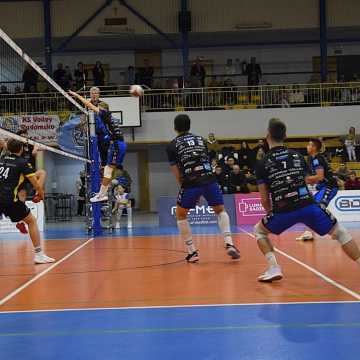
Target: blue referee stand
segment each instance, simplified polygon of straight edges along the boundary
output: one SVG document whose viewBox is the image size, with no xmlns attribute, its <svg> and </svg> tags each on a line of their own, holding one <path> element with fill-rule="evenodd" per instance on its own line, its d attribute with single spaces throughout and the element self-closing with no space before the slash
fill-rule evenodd
<svg viewBox="0 0 360 360">
<path fill-rule="evenodd" d="M 98 141 L 95 130 L 95 115 L 93 111 L 89 111 L 89 149 L 89 153 L 91 162 L 90 169 L 90 189 L 92 194 L 97 193 L 99 190 L 101 184 L 100 167 L 100 157 L 98 149 Z M 102 235 L 101 216 L 101 203 L 92 203 L 92 229 L 94 238 Z"/>
</svg>

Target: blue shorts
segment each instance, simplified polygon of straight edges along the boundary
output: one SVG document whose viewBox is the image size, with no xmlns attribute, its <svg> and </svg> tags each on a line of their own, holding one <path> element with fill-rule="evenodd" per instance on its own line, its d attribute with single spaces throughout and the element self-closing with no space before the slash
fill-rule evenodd
<svg viewBox="0 0 360 360">
<path fill-rule="evenodd" d="M 324 187 L 320 189 L 314 196 L 315 201 L 320 204 L 324 204 L 327 207 L 331 201 L 336 195 L 338 191 L 338 188 L 336 187 L 332 188 Z"/>
<path fill-rule="evenodd" d="M 330 232 L 337 222 L 336 218 L 323 206 L 316 204 L 312 204 L 302 208 L 291 212 L 283 213 L 272 213 L 262 219 L 263 225 L 272 233 L 278 235 L 298 223 L 304 224 L 321 236 L 328 234 Z"/>
<path fill-rule="evenodd" d="M 195 207 L 199 200 L 202 195 L 205 198 L 209 206 L 216 206 L 224 204 L 223 196 L 219 186 L 216 181 L 208 184 L 195 187 L 185 188 L 181 189 L 178 196 L 177 204 L 181 207 L 187 209 L 191 209 Z"/>
<path fill-rule="evenodd" d="M 114 165 L 118 167 L 122 165 L 126 152 L 127 146 L 125 142 L 118 140 L 113 142 L 109 145 L 109 146 L 107 154 L 107 160 L 106 165 Z"/>
</svg>

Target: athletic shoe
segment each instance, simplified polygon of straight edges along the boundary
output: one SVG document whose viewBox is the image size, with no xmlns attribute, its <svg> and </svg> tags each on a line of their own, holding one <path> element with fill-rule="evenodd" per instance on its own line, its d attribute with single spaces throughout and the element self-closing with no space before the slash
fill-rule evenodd
<svg viewBox="0 0 360 360">
<path fill-rule="evenodd" d="M 128 223 L 127 228 L 130 229 L 133 227 L 132 223 Z"/>
<path fill-rule="evenodd" d="M 297 241 L 309 241 L 314 240 L 314 239 L 313 235 L 311 231 L 305 231 L 301 236 L 296 238 Z"/>
<path fill-rule="evenodd" d="M 195 263 L 199 261 L 199 256 L 198 251 L 193 252 L 192 254 L 188 254 L 185 259 L 188 263 Z"/>
<path fill-rule="evenodd" d="M 270 282 L 274 281 L 281 280 L 283 276 L 280 266 L 273 266 L 269 268 L 265 273 L 258 277 L 258 281 L 263 282 Z"/>
<path fill-rule="evenodd" d="M 28 231 L 24 222 L 20 222 L 16 224 L 16 228 L 20 231 L 20 233 L 24 234 L 28 234 Z"/>
<path fill-rule="evenodd" d="M 227 253 L 231 258 L 235 260 L 240 258 L 240 253 L 238 249 L 233 245 L 229 244 L 226 244 L 226 247 Z"/>
<path fill-rule="evenodd" d="M 35 255 L 34 260 L 35 264 L 42 264 L 51 263 L 55 262 L 55 259 L 53 258 L 48 257 L 46 254 L 42 253 L 35 253 Z"/>
<path fill-rule="evenodd" d="M 99 194 L 101 193 L 97 194 L 91 198 L 90 197 L 90 202 L 93 203 L 105 201 L 108 201 L 108 196 L 106 195 L 101 195 Z"/>
</svg>

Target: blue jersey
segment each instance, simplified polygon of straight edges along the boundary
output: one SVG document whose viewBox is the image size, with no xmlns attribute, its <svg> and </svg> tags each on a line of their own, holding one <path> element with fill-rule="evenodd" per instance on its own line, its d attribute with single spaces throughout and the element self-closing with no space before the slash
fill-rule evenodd
<svg viewBox="0 0 360 360">
<path fill-rule="evenodd" d="M 95 114 L 95 131 L 96 135 L 98 138 L 98 142 L 102 142 L 108 143 L 110 139 L 109 133 L 106 127 L 101 118 L 98 114 Z"/>
<path fill-rule="evenodd" d="M 323 155 L 317 154 L 318 155 L 308 157 L 308 164 L 310 175 L 314 175 L 316 174 L 316 170 L 321 169 L 324 171 L 324 180 L 315 185 L 316 186 L 318 190 L 323 188 L 326 187 L 332 188 L 337 187 L 337 182 L 329 165 Z"/>
</svg>

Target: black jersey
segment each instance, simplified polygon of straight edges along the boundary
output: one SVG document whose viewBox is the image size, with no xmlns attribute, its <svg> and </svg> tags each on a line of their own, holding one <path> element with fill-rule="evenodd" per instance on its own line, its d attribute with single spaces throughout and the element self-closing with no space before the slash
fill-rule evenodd
<svg viewBox="0 0 360 360">
<path fill-rule="evenodd" d="M 115 140 L 113 141 L 119 140 L 123 141 L 123 134 L 121 126 L 122 125 L 121 120 L 116 118 L 112 117 L 111 112 L 106 110 L 101 109 L 99 115 L 105 126 L 110 136 L 111 140 Z"/>
<path fill-rule="evenodd" d="M 337 182 L 329 165 L 326 159 L 320 154 L 316 154 L 318 155 L 308 157 L 308 166 L 310 174 L 311 175 L 315 175 L 317 169 L 323 169 L 324 173 L 324 180 L 318 183 L 317 186 L 318 188 L 327 187 L 331 188 L 336 187 L 337 187 Z"/>
<path fill-rule="evenodd" d="M 35 171 L 31 164 L 22 157 L 12 154 L 7 155 L 0 159 L 0 203 L 7 204 L 17 200 L 17 196 L 18 190 L 20 186 L 24 181 L 26 176 L 28 178 L 35 175 Z"/>
<path fill-rule="evenodd" d="M 213 175 L 206 144 L 206 140 L 202 137 L 190 133 L 186 133 L 178 136 L 168 145 L 167 150 L 168 159 L 171 165 L 176 165 L 178 166 L 182 176 L 182 187 L 186 188 L 187 187 L 197 186 L 217 181 L 214 175 Z"/>
<path fill-rule="evenodd" d="M 258 184 L 266 184 L 271 195 L 273 212 L 289 212 L 306 206 L 314 202 L 312 196 L 309 191 L 306 184 L 305 179 L 307 171 L 307 166 L 304 157 L 295 151 L 282 146 L 271 149 L 266 155 L 265 158 L 258 162 L 256 168 L 256 173 Z"/>
</svg>

